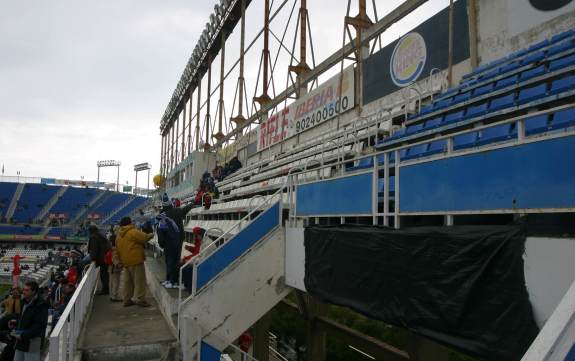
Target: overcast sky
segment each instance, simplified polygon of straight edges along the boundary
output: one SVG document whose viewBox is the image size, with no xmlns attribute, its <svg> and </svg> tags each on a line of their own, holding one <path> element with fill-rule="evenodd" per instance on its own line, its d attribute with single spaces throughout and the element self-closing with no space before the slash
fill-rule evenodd
<svg viewBox="0 0 575 361">
<path fill-rule="evenodd" d="M 5 168 L 5 175 L 14 175 L 20 170 L 21 176 L 95 180 L 97 172 L 96 161 L 110 159 L 122 160 L 120 181 L 133 183 L 134 177 L 131 169 L 135 163 L 150 162 L 153 166 L 153 174 L 158 171 L 160 147 L 159 122 L 189 56 L 216 2 L 211 0 L 119 0 L 109 1 L 53 0 L 32 0 L 26 1 L 0 0 L 0 152 L 0 162 Z M 341 46 L 342 23 L 348 0 L 316 0 L 308 2 L 317 59 L 321 60 Z M 377 4 L 380 16 L 396 7 L 401 1 L 379 0 Z M 427 17 L 441 7 L 447 0 L 437 0 L 420 12 Z M 253 0 L 249 15 L 259 19 L 264 0 Z M 102 179 L 115 182 L 115 170 L 107 169 L 102 171 Z M 248 20 L 248 34 L 254 34 L 260 27 Z M 399 36 L 400 29 L 388 33 L 389 39 Z M 252 67 L 245 71 L 258 72 Z"/>
</svg>

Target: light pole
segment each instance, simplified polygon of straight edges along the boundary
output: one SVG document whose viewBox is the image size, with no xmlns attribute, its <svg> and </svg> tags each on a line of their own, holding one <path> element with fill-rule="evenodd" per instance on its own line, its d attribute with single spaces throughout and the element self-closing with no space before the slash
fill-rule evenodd
<svg viewBox="0 0 575 361">
<path fill-rule="evenodd" d="M 19 183 L 20 171 L 17 171 L 17 183 Z"/>
<path fill-rule="evenodd" d="M 99 161 L 97 162 L 98 172 L 98 176 L 97 181 L 99 184 L 100 174 L 100 168 L 105 167 L 117 167 L 117 174 L 116 189 L 119 193 L 119 170 L 121 163 L 120 161 L 112 160 L 107 160 L 103 161 Z"/>
<path fill-rule="evenodd" d="M 142 163 L 134 165 L 134 170 L 136 174 L 134 190 L 134 194 L 136 194 L 137 187 L 138 173 L 138 172 L 146 170 L 148 171 L 148 182 L 147 189 L 149 189 L 149 182 L 150 174 L 151 164 L 147 163 Z"/>
</svg>

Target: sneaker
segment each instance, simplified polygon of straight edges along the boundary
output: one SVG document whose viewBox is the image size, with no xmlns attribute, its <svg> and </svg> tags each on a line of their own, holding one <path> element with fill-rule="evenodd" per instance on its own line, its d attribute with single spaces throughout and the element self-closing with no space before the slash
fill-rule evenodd
<svg viewBox="0 0 575 361">
<path fill-rule="evenodd" d="M 171 289 L 172 287 L 172 283 L 168 281 L 167 280 L 164 284 L 163 282 L 163 287 L 165 287 L 167 289 Z"/>
<path fill-rule="evenodd" d="M 166 288 L 171 289 L 178 289 L 179 287 L 180 286 L 176 283 L 170 283 L 170 285 L 168 286 L 166 286 Z"/>
<path fill-rule="evenodd" d="M 170 281 L 168 280 L 164 280 L 166 281 L 162 281 L 161 284 L 163 286 L 164 286 L 168 283 L 170 283 Z"/>
</svg>

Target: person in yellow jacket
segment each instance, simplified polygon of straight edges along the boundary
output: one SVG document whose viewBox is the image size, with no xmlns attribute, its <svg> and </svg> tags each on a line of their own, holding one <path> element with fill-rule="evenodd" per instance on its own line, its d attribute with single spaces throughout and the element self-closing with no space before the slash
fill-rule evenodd
<svg viewBox="0 0 575 361">
<path fill-rule="evenodd" d="M 135 305 L 146 307 L 150 306 L 145 299 L 146 285 L 145 270 L 144 266 L 145 254 L 144 249 L 147 242 L 154 237 L 152 233 L 147 234 L 137 229 L 131 222 L 130 217 L 123 217 L 120 222 L 120 228 L 116 240 L 116 244 L 118 255 L 123 266 L 122 276 L 123 300 L 124 307 Z"/>
<path fill-rule="evenodd" d="M 11 291 L 11 295 L 2 302 L 2 305 L 4 309 L 4 316 L 15 315 L 20 315 L 22 308 L 21 293 L 19 288 L 13 288 Z"/>
</svg>

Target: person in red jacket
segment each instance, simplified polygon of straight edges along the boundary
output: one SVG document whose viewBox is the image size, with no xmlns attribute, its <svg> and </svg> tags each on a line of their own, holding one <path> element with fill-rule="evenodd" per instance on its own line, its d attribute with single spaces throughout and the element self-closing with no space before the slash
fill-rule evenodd
<svg viewBox="0 0 575 361">
<path fill-rule="evenodd" d="M 12 277 L 13 284 L 13 288 L 20 288 L 19 281 L 21 273 L 20 261 L 26 258 L 25 256 L 21 256 L 17 251 L 16 253 L 12 258 L 13 262 Z"/>
<path fill-rule="evenodd" d="M 187 256 L 182 258 L 182 266 L 186 263 L 193 257 L 199 254 L 205 233 L 205 229 L 198 227 L 194 227 L 192 231 L 193 235 L 193 245 L 185 245 L 185 249 L 191 253 Z M 182 281 L 187 291 L 191 293 L 193 278 L 193 265 L 190 264 L 182 270 Z"/>
</svg>

